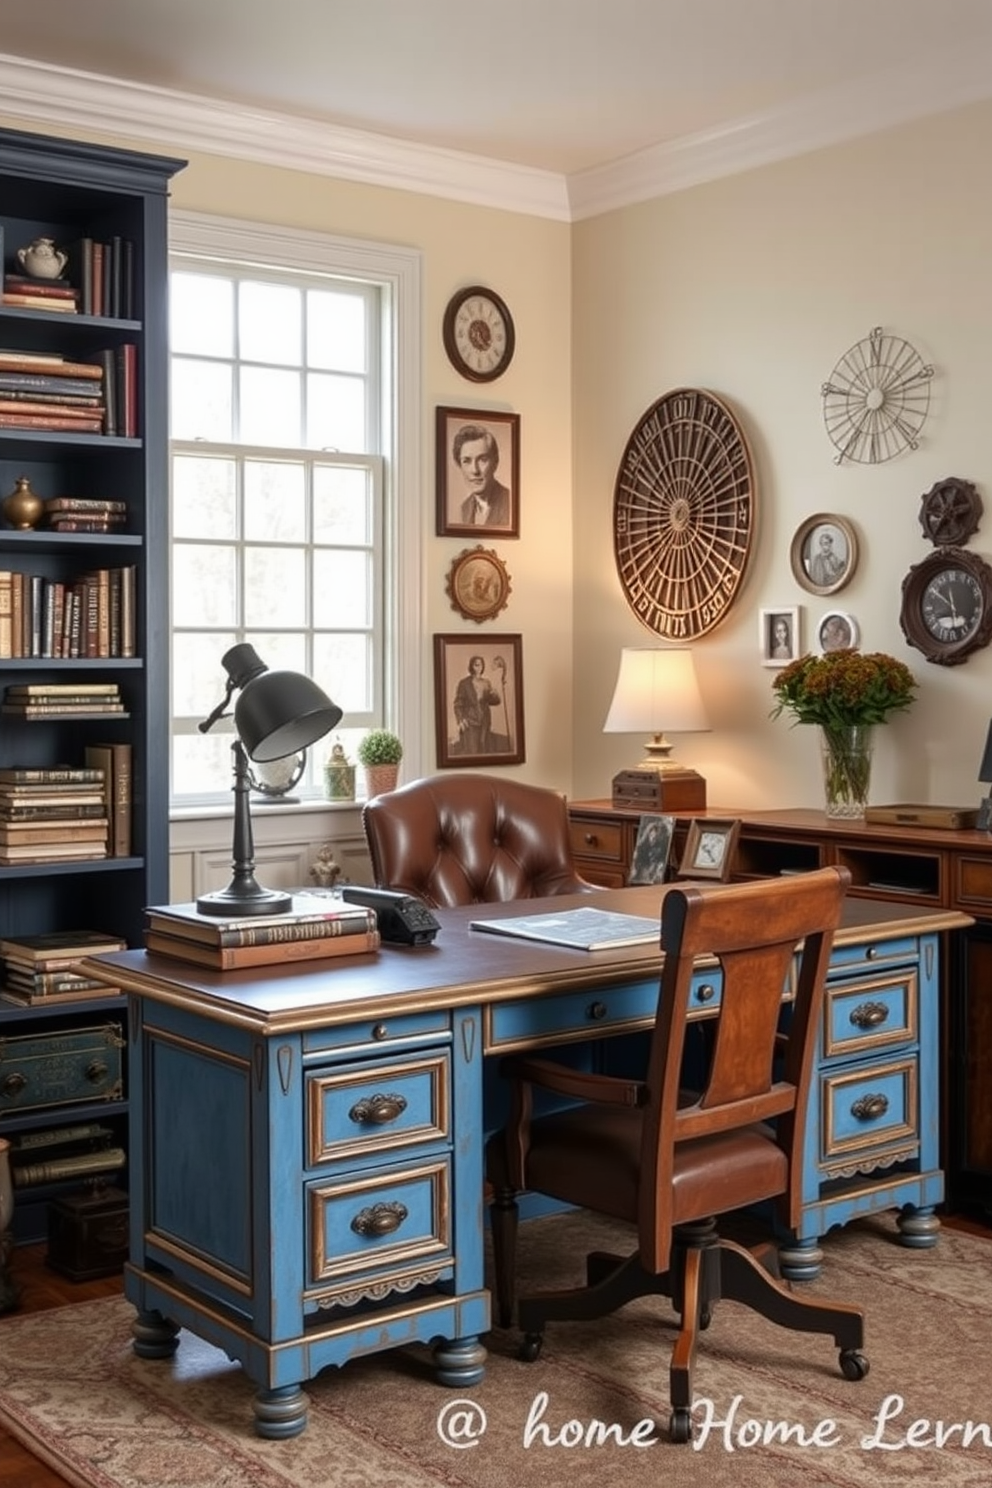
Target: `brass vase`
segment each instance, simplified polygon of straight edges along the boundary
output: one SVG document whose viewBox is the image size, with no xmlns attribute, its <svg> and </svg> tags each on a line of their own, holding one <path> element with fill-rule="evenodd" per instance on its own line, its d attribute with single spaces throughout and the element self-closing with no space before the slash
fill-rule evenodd
<svg viewBox="0 0 992 1488">
<path fill-rule="evenodd" d="M 32 490 L 28 476 L 21 476 L 16 479 L 14 490 L 4 498 L 0 510 L 6 523 L 11 527 L 20 530 L 29 530 L 35 527 L 43 514 L 44 506 L 42 499 Z"/>
</svg>

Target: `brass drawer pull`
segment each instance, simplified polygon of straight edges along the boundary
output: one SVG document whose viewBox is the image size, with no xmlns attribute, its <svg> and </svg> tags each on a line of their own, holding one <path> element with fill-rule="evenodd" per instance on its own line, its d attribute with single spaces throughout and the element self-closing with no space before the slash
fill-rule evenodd
<svg viewBox="0 0 992 1488">
<path fill-rule="evenodd" d="M 372 1038 L 377 1041 L 385 1040 L 388 1036 L 388 1027 L 382 1023 L 376 1023 L 372 1029 Z"/>
<path fill-rule="evenodd" d="M 406 1110 L 407 1102 L 403 1096 L 396 1094 L 377 1094 L 359 1100 L 349 1111 L 349 1119 L 356 1124 L 382 1126 L 396 1120 Z"/>
<path fill-rule="evenodd" d="M 601 1020 L 607 1016 L 608 1008 L 604 1002 L 598 1000 L 589 1005 L 588 1011 L 588 1015 L 591 1020 L 596 1021 Z"/>
<path fill-rule="evenodd" d="M 883 1093 L 866 1095 L 853 1102 L 850 1113 L 858 1120 L 875 1120 L 885 1115 L 889 1108 L 889 1100 Z"/>
<path fill-rule="evenodd" d="M 876 1027 L 885 1022 L 889 1014 L 888 1006 L 879 1002 L 868 1002 L 859 1005 L 853 1009 L 850 1015 L 850 1021 L 858 1028 L 869 1028 Z"/>
<path fill-rule="evenodd" d="M 584 841 L 587 846 L 594 846 L 598 844 L 598 839 L 595 833 L 591 832 L 584 833 Z"/>
<path fill-rule="evenodd" d="M 716 994 L 716 988 L 711 984 L 702 984 L 699 988 L 696 994 L 698 1001 L 705 1003 L 711 1001 Z"/>
<path fill-rule="evenodd" d="M 85 1074 L 88 1081 L 93 1084 L 98 1084 L 103 1082 L 107 1079 L 109 1071 L 108 1067 L 106 1063 L 98 1060 L 93 1060 L 86 1068 Z"/>
<path fill-rule="evenodd" d="M 0 1088 L 0 1093 L 11 1098 L 15 1097 L 25 1089 L 28 1083 L 27 1077 L 20 1073 L 14 1072 L 5 1077 Z"/>
<path fill-rule="evenodd" d="M 351 1229 L 360 1236 L 373 1238 L 385 1236 L 395 1232 L 408 1216 L 408 1210 L 401 1202 L 382 1202 L 361 1210 L 352 1220 Z"/>
</svg>

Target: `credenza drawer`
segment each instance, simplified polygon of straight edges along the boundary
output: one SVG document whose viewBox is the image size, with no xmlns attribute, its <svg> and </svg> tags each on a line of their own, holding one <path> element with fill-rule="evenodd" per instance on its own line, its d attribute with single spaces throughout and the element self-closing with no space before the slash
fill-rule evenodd
<svg viewBox="0 0 992 1488">
<path fill-rule="evenodd" d="M 447 1157 L 339 1182 L 313 1182 L 306 1188 L 309 1244 L 307 1290 L 323 1304 L 349 1305 L 360 1296 L 377 1296 L 436 1279 L 452 1262 L 450 1162 Z"/>
<path fill-rule="evenodd" d="M 571 820 L 568 828 L 573 855 L 580 858 L 601 860 L 607 862 L 625 864 L 622 824 L 610 822 Z"/>
<path fill-rule="evenodd" d="M 824 1060 L 847 1056 L 856 1051 L 869 1051 L 917 1041 L 919 1032 L 919 976 L 914 968 L 887 976 L 868 978 L 859 982 L 828 986 L 824 1003 L 822 1051 Z"/>
<path fill-rule="evenodd" d="M 848 1173 L 856 1170 L 867 1171 L 881 1161 L 890 1162 L 915 1150 L 919 1135 L 918 1092 L 918 1066 L 916 1055 L 863 1068 L 821 1076 L 821 1160 L 827 1172 Z"/>
<path fill-rule="evenodd" d="M 446 1048 L 400 1060 L 379 1062 L 371 1069 L 368 1063 L 309 1071 L 306 1076 L 307 1164 L 311 1168 L 370 1152 L 388 1159 L 399 1147 L 449 1142 L 451 1131 L 450 1090 L 450 1052 Z"/>
</svg>

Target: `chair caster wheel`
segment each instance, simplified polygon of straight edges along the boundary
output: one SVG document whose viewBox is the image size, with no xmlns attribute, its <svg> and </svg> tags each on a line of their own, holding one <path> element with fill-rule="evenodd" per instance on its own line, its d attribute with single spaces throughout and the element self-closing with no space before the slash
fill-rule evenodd
<svg viewBox="0 0 992 1488">
<path fill-rule="evenodd" d="M 523 1339 L 518 1352 L 518 1357 L 522 1360 L 529 1363 L 536 1361 L 541 1351 L 543 1340 L 543 1335 L 535 1333 L 529 1333 Z"/>
<path fill-rule="evenodd" d="M 682 1444 L 689 1442 L 692 1435 L 692 1424 L 691 1411 L 686 1407 L 677 1407 L 672 1412 L 670 1417 L 669 1432 L 670 1439 L 673 1443 Z"/>
<path fill-rule="evenodd" d="M 847 1349 L 840 1352 L 839 1358 L 840 1366 L 843 1376 L 850 1381 L 861 1381 L 869 1374 L 870 1365 L 866 1356 L 857 1350 Z"/>
</svg>

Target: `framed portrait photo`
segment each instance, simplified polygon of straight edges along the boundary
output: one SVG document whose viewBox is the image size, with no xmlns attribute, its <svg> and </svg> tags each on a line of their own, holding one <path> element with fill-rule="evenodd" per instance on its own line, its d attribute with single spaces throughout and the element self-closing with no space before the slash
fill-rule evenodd
<svg viewBox="0 0 992 1488">
<path fill-rule="evenodd" d="M 860 639 L 859 627 L 854 616 L 846 612 L 836 611 L 829 611 L 822 616 L 817 626 L 817 640 L 819 649 L 822 654 L 849 648 L 857 649 Z"/>
<path fill-rule="evenodd" d="M 525 760 L 522 663 L 522 639 L 520 635 L 466 636 L 462 634 L 438 634 L 434 635 L 435 709 L 438 768 L 489 767 L 521 763 Z"/>
<path fill-rule="evenodd" d="M 853 576 L 857 565 L 858 553 L 857 538 L 852 523 L 834 514 L 816 514 L 801 524 L 794 536 L 789 557 L 796 581 L 809 592 L 820 595 L 827 595 L 843 589 Z"/>
<path fill-rule="evenodd" d="M 800 612 L 798 607 L 780 607 L 772 609 L 762 609 L 759 613 L 759 643 L 762 665 L 773 667 L 782 667 L 797 659 L 801 653 L 800 642 Z"/>
<path fill-rule="evenodd" d="M 677 875 L 681 879 L 710 879 L 723 882 L 729 879 L 732 866 L 733 854 L 740 828 L 740 821 L 736 819 L 694 819 L 689 824 L 685 848 Z"/>
<path fill-rule="evenodd" d="M 665 882 L 669 855 L 676 819 L 668 815 L 642 814 L 639 819 L 638 828 L 628 880 L 629 885 L 659 884 Z"/>
<path fill-rule="evenodd" d="M 519 537 L 520 414 L 437 406 L 436 411 L 436 531 L 439 536 L 485 535 Z"/>
</svg>

